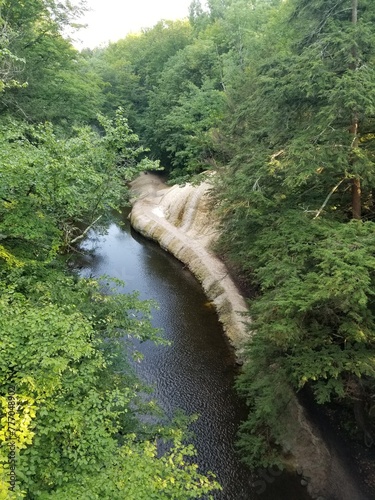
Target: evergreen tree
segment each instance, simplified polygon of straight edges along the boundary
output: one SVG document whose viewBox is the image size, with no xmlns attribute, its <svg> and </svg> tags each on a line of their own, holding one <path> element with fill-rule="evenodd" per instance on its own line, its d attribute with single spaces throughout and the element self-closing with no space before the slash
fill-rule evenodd
<svg viewBox="0 0 375 500">
<path fill-rule="evenodd" d="M 375 12 L 369 1 L 358 3 L 358 18 L 355 23 L 356 4 L 348 0 L 313 2 L 294 0 L 280 5 L 271 20 L 262 43 L 264 48 L 272 46 L 277 49 L 260 59 L 238 89 L 245 97 L 232 112 L 231 126 L 234 158 L 230 166 L 223 170 L 219 191 L 223 228 L 222 250 L 226 249 L 259 288 L 258 296 L 251 306 L 254 334 L 248 348 L 248 362 L 238 384 L 250 405 L 249 421 L 243 425 L 242 445 L 250 462 L 274 459 L 269 447 L 270 441 L 278 443 L 282 433 L 280 419 L 291 387 L 298 391 L 307 384 L 312 388 L 319 403 L 335 400 L 352 406 L 356 423 L 369 444 L 374 438 L 370 415 L 375 373 L 374 356 L 374 313 L 373 198 L 374 176 L 375 172 L 373 138 L 375 102 L 374 73 L 375 39 L 372 28 Z M 281 393 L 277 402 L 274 398 L 274 387 Z M 363 222 L 359 221 L 362 204 Z"/>
</svg>

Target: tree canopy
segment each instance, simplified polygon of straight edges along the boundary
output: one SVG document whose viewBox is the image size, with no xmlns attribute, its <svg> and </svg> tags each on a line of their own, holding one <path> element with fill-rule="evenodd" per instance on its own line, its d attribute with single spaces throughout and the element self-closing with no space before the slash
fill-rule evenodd
<svg viewBox="0 0 375 500">
<path fill-rule="evenodd" d="M 62 255 L 126 196 L 126 182 L 137 172 L 165 167 L 171 180 L 187 181 L 215 169 L 213 203 L 223 231 L 216 250 L 239 272 L 253 292 L 249 303 L 253 333 L 246 350 L 246 361 L 237 384 L 249 407 L 249 419 L 242 425 L 240 447 L 248 464 L 275 462 L 282 431 L 279 418 L 291 394 L 309 388 L 318 404 L 337 403 L 351 430 L 369 446 L 375 441 L 374 403 L 375 373 L 374 238 L 375 140 L 375 9 L 372 0 L 210 0 L 207 4 L 194 0 L 189 8 L 189 21 L 162 21 L 151 28 L 99 49 L 77 52 L 62 34 L 78 13 L 69 2 L 0 0 L 0 68 L 0 233 L 1 311 L 12 311 L 12 321 L 1 315 L 4 353 L 0 366 L 1 377 L 17 386 L 20 481 L 19 499 L 28 492 L 29 498 L 106 498 L 179 498 L 193 498 L 208 493 L 217 485 L 183 460 L 193 452 L 177 428 L 145 430 L 136 419 L 138 383 L 127 369 L 120 377 L 117 368 L 118 342 L 122 331 L 144 338 L 158 338 L 150 326 L 148 307 L 135 297 L 103 296 L 96 283 L 71 277 L 61 264 Z M 162 435 L 176 443 L 160 458 L 156 438 Z M 126 311 L 135 309 L 145 316 L 143 322 L 134 322 Z M 4 423 L 7 401 L 5 389 L 1 393 Z"/>
<path fill-rule="evenodd" d="M 249 403 L 249 419 L 242 427 L 241 447 L 250 464 L 275 460 L 270 443 L 277 444 L 282 432 L 278 419 L 292 388 L 296 393 L 306 386 L 312 390 L 318 403 L 337 402 L 344 408 L 351 428 L 356 427 L 368 445 L 374 440 L 373 400 L 374 388 L 374 262 L 373 245 L 374 193 L 375 39 L 373 31 L 375 8 L 370 0 L 309 1 L 303 0 L 234 0 L 208 2 L 206 9 L 200 1 L 191 2 L 190 11 L 191 34 L 185 45 L 164 61 L 142 103 L 140 135 L 169 172 L 170 176 L 184 181 L 206 170 L 216 170 L 215 203 L 223 227 L 218 251 L 234 264 L 254 290 L 250 306 L 253 334 L 247 350 L 247 360 L 237 386 Z M 104 61 L 114 49 L 110 46 L 102 55 Z M 281 395 L 275 402 L 275 386 Z M 130 96 L 123 87 L 125 101 Z"/>
<path fill-rule="evenodd" d="M 0 499 L 105 499 L 196 498 L 208 495 L 219 486 L 213 477 L 201 475 L 194 461 L 195 450 L 186 440 L 186 424 L 182 419 L 166 424 L 145 425 L 139 415 L 155 415 L 154 403 L 146 404 L 140 393 L 146 390 L 132 372 L 125 337 L 164 343 L 161 333 L 151 326 L 150 313 L 152 303 L 139 300 L 138 294 L 126 295 L 117 293 L 117 282 L 82 279 L 67 269 L 66 261 L 90 228 L 100 222 L 104 223 L 111 210 L 118 210 L 128 198 L 127 183 L 142 171 L 159 169 L 159 162 L 148 159 L 147 151 L 131 128 L 123 109 L 119 108 L 108 115 L 99 113 L 104 99 L 102 77 L 93 71 L 84 54 L 79 54 L 62 34 L 77 13 L 70 3 L 39 0 L 24 2 L 2 0 L 0 4 L 0 90 L 1 94 L 0 125 L 0 326 L 2 333 L 0 343 Z"/>
</svg>

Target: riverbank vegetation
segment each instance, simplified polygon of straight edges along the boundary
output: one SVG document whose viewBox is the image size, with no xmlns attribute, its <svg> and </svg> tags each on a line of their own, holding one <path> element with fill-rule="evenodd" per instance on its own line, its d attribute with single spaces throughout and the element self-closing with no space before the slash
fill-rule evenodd
<svg viewBox="0 0 375 500">
<path fill-rule="evenodd" d="M 66 258 L 92 225 L 103 220 L 127 198 L 126 183 L 141 171 L 158 168 L 158 162 L 149 160 L 120 108 L 110 118 L 99 113 L 103 99 L 101 78 L 91 72 L 86 61 L 61 34 L 77 13 L 68 3 L 34 0 L 25 2 L 2 0 L 0 4 L 0 143 L 0 420 L 0 499 L 106 499 L 197 498 L 219 487 L 214 480 L 200 474 L 194 462 L 194 448 L 185 443 L 185 421 L 148 425 L 144 424 L 138 415 L 155 414 L 153 403 L 146 404 L 141 394 L 146 390 L 133 374 L 124 338 L 163 342 L 160 333 L 150 325 L 151 303 L 140 301 L 136 295 L 116 294 L 116 283 L 109 280 L 80 279 L 66 269 Z"/>
<path fill-rule="evenodd" d="M 78 53 L 61 33 L 78 12 L 60 3 L 31 0 L 26 3 L 1 0 L 1 142 L 0 258 L 2 275 L 2 308 L 12 312 L 12 322 L 3 315 L 2 379 L 16 384 L 25 399 L 19 399 L 20 483 L 30 498 L 73 498 L 80 484 L 89 486 L 99 498 L 129 486 L 131 481 L 147 487 L 137 464 L 145 463 L 145 474 L 155 466 L 156 488 L 180 488 L 171 484 L 187 483 L 181 498 L 197 495 L 211 488 L 192 467 L 181 468 L 182 455 L 191 451 L 177 439 L 177 448 L 162 466 L 150 441 L 140 440 L 133 409 L 137 392 L 129 374 L 117 370 L 105 337 L 116 345 L 123 332 L 155 337 L 149 325 L 147 307 L 132 297 L 107 296 L 104 300 L 95 283 L 74 280 L 59 265 L 61 250 L 74 246 L 87 228 L 125 195 L 124 182 L 139 171 L 156 168 L 160 160 L 172 182 L 202 177 L 206 171 L 216 170 L 214 191 L 215 207 L 222 221 L 222 237 L 217 250 L 239 269 L 254 291 L 250 304 L 253 335 L 247 348 L 247 359 L 237 385 L 249 404 L 249 419 L 242 426 L 240 446 L 249 465 L 275 463 L 281 436 L 280 416 L 292 389 L 296 393 L 307 387 L 320 405 L 335 401 L 345 416 L 344 428 L 370 447 L 375 441 L 375 6 L 371 0 L 208 0 L 207 7 L 193 0 L 186 21 L 161 21 L 154 27 L 105 47 Z M 146 315 L 141 325 L 122 311 L 139 310 Z M 133 471 L 128 486 L 121 485 L 121 471 Z M 98 414 L 87 424 L 87 415 L 94 407 Z M 82 411 L 66 412 L 81 400 Z M 96 426 L 102 430 L 94 436 L 89 432 Z M 111 472 L 100 469 L 105 461 Z M 112 479 L 104 484 L 103 475 Z"/>
<path fill-rule="evenodd" d="M 277 445 L 283 433 L 279 418 L 288 400 L 291 388 L 297 393 L 308 386 L 318 404 L 336 402 L 343 410 L 345 428 L 371 447 L 374 441 L 375 338 L 374 309 L 375 262 L 374 258 L 375 40 L 373 31 L 375 8 L 371 0 L 287 0 L 208 0 L 208 8 L 196 0 L 191 3 L 189 19 L 184 22 L 162 22 L 138 36 L 130 36 L 106 48 L 86 52 L 88 66 L 110 84 L 104 91 L 106 112 L 111 114 L 120 102 L 131 118 L 132 124 L 155 158 L 161 159 L 172 180 L 184 181 L 208 170 L 216 170 L 215 200 L 223 228 L 219 251 L 234 263 L 256 292 L 250 303 L 253 337 L 247 349 L 248 360 L 238 381 L 238 388 L 248 401 L 249 418 L 242 428 L 240 445 L 249 464 L 269 463 L 277 459 Z"/>
</svg>

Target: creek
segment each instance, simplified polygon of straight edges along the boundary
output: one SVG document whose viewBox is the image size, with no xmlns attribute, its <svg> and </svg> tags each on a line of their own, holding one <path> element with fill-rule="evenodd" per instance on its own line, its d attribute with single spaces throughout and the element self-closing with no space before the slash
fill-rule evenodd
<svg viewBox="0 0 375 500">
<path fill-rule="evenodd" d="M 155 299 L 161 307 L 153 312 L 153 325 L 163 329 L 165 337 L 172 342 L 170 346 L 156 346 L 150 341 L 135 345 L 144 356 L 144 361 L 135 364 L 135 369 L 139 377 L 154 389 L 153 396 L 169 416 L 179 408 L 188 414 L 199 414 L 199 419 L 190 426 L 194 434 L 193 442 L 197 450 L 197 461 L 202 472 L 213 471 L 224 490 L 215 494 L 216 500 L 306 500 L 310 498 L 297 475 L 285 472 L 276 474 L 271 471 L 251 471 L 242 464 L 235 449 L 235 439 L 238 425 L 245 416 L 245 407 L 233 389 L 236 370 L 234 354 L 225 337 L 215 311 L 204 294 L 198 281 L 180 262 L 157 245 L 134 232 L 127 221 L 128 214 L 125 210 L 121 220 L 114 219 L 104 235 L 91 230 L 81 247 L 87 254 L 80 264 L 80 276 L 100 276 L 105 275 L 121 279 L 126 283 L 120 290 L 123 294 L 138 290 L 141 299 Z"/>
</svg>

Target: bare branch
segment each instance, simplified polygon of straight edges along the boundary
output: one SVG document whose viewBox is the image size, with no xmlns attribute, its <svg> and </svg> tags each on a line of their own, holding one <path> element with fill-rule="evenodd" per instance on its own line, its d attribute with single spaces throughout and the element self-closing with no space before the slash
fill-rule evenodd
<svg viewBox="0 0 375 500">
<path fill-rule="evenodd" d="M 73 239 L 70 243 L 70 245 L 71 245 L 84 238 L 85 236 L 92 227 L 101 219 L 102 215 L 100 215 L 97 219 L 90 224 L 83 232 L 82 234 Z"/>
<path fill-rule="evenodd" d="M 344 178 L 341 180 L 335 185 L 326 198 L 323 204 L 318 211 L 315 216 L 314 219 L 318 218 L 321 213 L 327 204 L 330 198 L 339 187 L 346 178 Z"/>
</svg>

